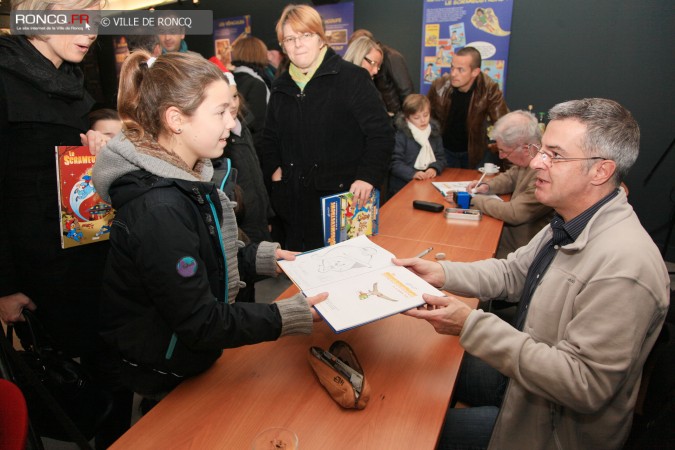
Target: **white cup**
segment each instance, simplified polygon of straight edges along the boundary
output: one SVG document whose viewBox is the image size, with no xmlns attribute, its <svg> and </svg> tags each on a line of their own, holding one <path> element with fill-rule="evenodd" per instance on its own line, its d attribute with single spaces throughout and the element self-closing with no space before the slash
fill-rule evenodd
<svg viewBox="0 0 675 450">
<path fill-rule="evenodd" d="M 499 166 L 496 165 L 492 163 L 485 163 L 483 167 L 483 170 L 488 174 L 495 173 L 499 171 Z"/>
</svg>

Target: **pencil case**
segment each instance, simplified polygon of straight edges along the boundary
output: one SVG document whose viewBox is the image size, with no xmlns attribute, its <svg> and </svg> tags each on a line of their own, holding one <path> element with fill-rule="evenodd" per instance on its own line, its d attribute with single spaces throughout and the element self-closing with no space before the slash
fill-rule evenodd
<svg viewBox="0 0 675 450">
<path fill-rule="evenodd" d="M 370 397 L 370 387 L 365 378 L 363 370 L 352 348 L 345 341 L 335 341 L 327 351 L 317 347 L 311 347 L 308 358 L 310 365 L 321 384 L 332 398 L 342 407 L 350 409 L 364 409 Z"/>
<path fill-rule="evenodd" d="M 482 214 L 480 210 L 471 209 L 453 208 L 446 208 L 444 213 L 446 218 L 465 220 L 470 220 L 477 221 L 481 220 Z"/>
</svg>

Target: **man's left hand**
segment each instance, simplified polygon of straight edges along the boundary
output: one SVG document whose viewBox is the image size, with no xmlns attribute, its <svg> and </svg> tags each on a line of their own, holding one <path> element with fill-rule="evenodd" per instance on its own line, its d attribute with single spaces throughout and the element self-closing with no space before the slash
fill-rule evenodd
<svg viewBox="0 0 675 450">
<path fill-rule="evenodd" d="M 441 297 L 425 294 L 424 293 L 423 298 L 427 304 L 405 312 L 406 315 L 417 318 L 426 320 L 433 326 L 437 333 L 449 335 L 459 335 L 464 325 L 466 319 L 472 310 L 469 306 L 453 296 Z"/>
</svg>

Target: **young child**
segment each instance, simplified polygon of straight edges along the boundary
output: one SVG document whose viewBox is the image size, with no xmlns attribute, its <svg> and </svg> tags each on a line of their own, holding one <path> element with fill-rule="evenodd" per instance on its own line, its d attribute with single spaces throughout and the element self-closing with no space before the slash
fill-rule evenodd
<svg viewBox="0 0 675 450">
<path fill-rule="evenodd" d="M 271 304 L 232 303 L 240 287 L 240 273 L 253 270 L 264 275 L 276 275 L 276 258 L 294 259 L 293 253 L 281 250 L 276 243 L 264 242 L 244 246 L 237 238 L 237 226 L 233 210 L 234 203 L 210 181 L 213 171 L 210 159 L 221 156 L 234 122 L 229 109 L 232 99 L 227 81 L 217 67 L 195 54 L 171 52 L 152 59 L 145 51 L 130 54 L 122 67 L 118 104 L 125 131 L 113 138 L 97 157 L 93 177 L 99 193 L 117 209 L 110 236 L 111 247 L 106 265 L 100 314 L 102 335 L 118 352 L 120 369 L 124 383 L 146 398 L 158 400 L 186 378 L 201 373 L 213 364 L 224 349 L 273 340 L 285 335 L 311 332 L 313 319 L 319 320 L 311 306 L 327 297 L 324 293 L 307 299 L 300 295 Z"/>
<path fill-rule="evenodd" d="M 420 94 L 411 94 L 406 97 L 402 107 L 402 113 L 397 116 L 395 123 L 397 129 L 395 137 L 395 145 L 392 158 L 388 190 L 388 197 L 392 196 L 406 185 L 412 179 L 424 180 L 433 178 L 442 172 L 446 164 L 442 139 L 438 123 L 430 118 L 430 104 L 428 98 Z"/>
<path fill-rule="evenodd" d="M 117 112 L 113 109 L 103 108 L 90 112 L 88 116 L 91 130 L 97 131 L 110 138 L 112 138 L 122 130 L 122 123 Z"/>
<path fill-rule="evenodd" d="M 217 186 L 221 185 L 225 176 L 229 173 L 236 173 L 236 183 L 239 189 L 238 205 L 236 209 L 237 224 L 243 233 L 242 239 L 253 242 L 272 241 L 269 226 L 269 220 L 274 216 L 263 179 L 261 168 L 250 131 L 240 118 L 242 100 L 238 92 L 234 77 L 231 72 L 223 72 L 229 84 L 232 101 L 230 105 L 230 111 L 235 122 L 235 127 L 231 130 L 223 156 L 211 160 L 214 168 L 214 176 L 212 180 Z M 236 299 L 237 302 L 247 301 L 251 302 L 255 301 L 255 282 L 265 278 L 257 276 L 252 279 L 243 280 L 247 286 L 241 289 Z"/>
<path fill-rule="evenodd" d="M 238 218 L 238 225 L 253 242 L 270 241 L 271 237 L 269 229 L 269 219 L 273 216 L 259 161 L 250 131 L 240 118 L 241 106 L 241 101 L 233 75 L 229 72 L 224 73 L 228 81 L 232 99 L 230 111 L 236 124 L 231 131 L 223 155 L 219 158 L 211 160 L 217 173 L 226 172 L 228 158 L 231 162 L 231 166 L 237 169 L 237 183 L 242 189 L 242 213 Z M 218 180 L 214 177 L 214 182 L 218 185 Z"/>
</svg>

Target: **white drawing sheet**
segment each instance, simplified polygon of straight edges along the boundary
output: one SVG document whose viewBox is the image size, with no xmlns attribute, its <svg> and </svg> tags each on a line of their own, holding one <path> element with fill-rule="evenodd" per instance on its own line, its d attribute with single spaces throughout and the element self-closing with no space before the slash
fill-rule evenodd
<svg viewBox="0 0 675 450">
<path fill-rule="evenodd" d="M 432 182 L 432 184 L 436 189 L 440 191 L 443 196 L 446 196 L 453 192 L 466 192 L 467 188 L 471 181 L 461 181 L 451 182 L 445 181 L 447 182 Z"/>
<path fill-rule="evenodd" d="M 364 235 L 335 245 L 311 252 L 297 255 L 295 261 L 279 261 L 279 265 L 306 296 L 311 296 L 324 292 L 330 293 L 328 299 L 314 307 L 337 333 L 425 304 L 421 295 L 425 293 L 441 296 L 444 294 L 407 269 L 394 265 L 391 261 L 394 255 L 371 241 Z"/>
<path fill-rule="evenodd" d="M 432 184 L 443 196 L 447 196 L 455 192 L 467 192 L 468 185 L 472 182 L 469 181 L 459 181 L 455 182 L 432 182 Z M 470 192 L 471 196 L 477 195 L 481 195 L 487 197 L 496 199 L 500 201 L 504 201 L 498 195 L 490 194 L 484 194 L 480 193 L 476 194 Z"/>
</svg>

